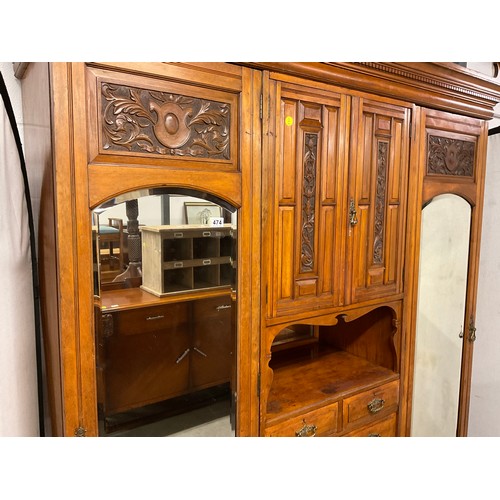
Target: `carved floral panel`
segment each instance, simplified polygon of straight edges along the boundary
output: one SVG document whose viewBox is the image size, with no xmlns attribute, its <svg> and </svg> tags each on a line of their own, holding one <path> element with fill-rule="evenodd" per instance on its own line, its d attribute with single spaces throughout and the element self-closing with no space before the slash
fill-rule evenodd
<svg viewBox="0 0 500 500">
<path fill-rule="evenodd" d="M 230 104 L 182 95 L 106 83 L 101 83 L 101 100 L 103 149 L 110 151 L 125 151 L 187 157 L 230 160 Z"/>
<path fill-rule="evenodd" d="M 472 177 L 474 172 L 475 146 L 474 142 L 439 136 L 434 136 L 429 134 L 427 148 L 427 173 L 430 174 Z"/>
<path fill-rule="evenodd" d="M 309 272 L 313 270 L 314 266 L 314 240 L 315 218 L 316 184 L 316 170 L 317 154 L 318 134 L 310 133 L 305 133 L 305 152 L 303 162 L 304 167 L 303 172 L 302 211 L 301 249 L 300 272 Z"/>
<path fill-rule="evenodd" d="M 373 264 L 383 264 L 384 238 L 385 216 L 387 181 L 387 172 L 388 154 L 389 146 L 387 142 L 380 141 L 378 144 L 377 169 L 376 189 L 375 198 L 375 210 L 374 233 L 373 256 Z"/>
</svg>

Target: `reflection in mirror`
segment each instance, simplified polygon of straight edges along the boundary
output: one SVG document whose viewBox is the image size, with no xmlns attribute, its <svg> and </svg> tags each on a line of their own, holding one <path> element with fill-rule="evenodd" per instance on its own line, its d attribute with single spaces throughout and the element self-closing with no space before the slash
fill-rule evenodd
<svg viewBox="0 0 500 500">
<path fill-rule="evenodd" d="M 178 189 L 148 189 L 124 194 L 95 208 L 92 213 L 92 226 L 94 265 L 96 362 L 99 432 L 102 436 L 235 436 L 236 322 L 237 210 L 225 202 L 204 193 Z"/>
<path fill-rule="evenodd" d="M 455 195 L 446 194 L 435 197 L 422 211 L 419 286 L 417 312 L 414 380 L 413 393 L 411 435 L 419 437 L 456 436 L 457 428 L 463 339 L 461 337 L 466 327 L 465 312 L 471 216 L 471 207 L 464 199 Z"/>
</svg>

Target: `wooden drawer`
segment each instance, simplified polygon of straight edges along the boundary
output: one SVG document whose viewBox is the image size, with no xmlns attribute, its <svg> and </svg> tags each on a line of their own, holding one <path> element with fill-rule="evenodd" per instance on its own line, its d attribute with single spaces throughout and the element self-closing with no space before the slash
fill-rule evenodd
<svg viewBox="0 0 500 500">
<path fill-rule="evenodd" d="M 113 333 L 121 335 L 130 335 L 146 333 L 168 329 L 173 329 L 181 326 L 185 329 L 188 316 L 188 310 L 189 304 L 186 302 L 172 304 L 148 307 L 125 310 L 113 313 Z"/>
<path fill-rule="evenodd" d="M 345 437 L 396 437 L 396 414 L 394 413 L 389 416 L 389 417 L 370 424 L 360 429 L 349 433 L 343 436 Z"/>
<path fill-rule="evenodd" d="M 345 399 L 343 400 L 343 425 L 345 429 L 356 423 L 361 423 L 365 420 L 369 421 L 377 418 L 382 414 L 387 413 L 387 411 L 394 411 L 397 407 L 399 399 L 399 380 L 394 381 Z"/>
<path fill-rule="evenodd" d="M 229 293 L 226 295 L 209 299 L 196 300 L 193 304 L 193 315 L 194 319 L 201 323 L 205 324 L 214 322 L 225 322 L 230 320 L 232 307 L 231 297 Z"/>
<path fill-rule="evenodd" d="M 265 436 L 274 437 L 300 437 L 325 436 L 331 435 L 337 431 L 338 423 L 338 402 L 334 404 L 309 412 L 276 425 L 266 428 L 265 432 Z"/>
</svg>

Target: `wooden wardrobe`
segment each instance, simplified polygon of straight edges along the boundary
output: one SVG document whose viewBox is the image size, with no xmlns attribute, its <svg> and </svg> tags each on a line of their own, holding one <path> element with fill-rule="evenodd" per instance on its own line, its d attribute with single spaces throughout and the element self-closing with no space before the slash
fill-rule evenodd
<svg viewBox="0 0 500 500">
<path fill-rule="evenodd" d="M 105 201 L 135 190 L 167 187 L 203 191 L 235 208 L 238 216 L 234 321 L 236 326 L 234 374 L 236 436 L 407 436 L 411 434 L 422 208 L 439 194 L 450 193 L 465 199 L 471 208 L 466 298 L 459 387 L 459 402 L 456 435 L 466 435 L 471 371 L 488 120 L 500 98 L 500 86 L 480 74 L 451 63 L 92 63 L 34 63 L 18 65 L 17 75 L 22 79 L 26 159 L 31 178 L 40 181 L 39 258 L 43 312 L 43 331 L 52 434 L 60 436 L 98 436 L 98 378 L 96 336 L 102 325 L 102 302 L 96 305 L 93 283 L 92 227 L 91 211 Z"/>
</svg>

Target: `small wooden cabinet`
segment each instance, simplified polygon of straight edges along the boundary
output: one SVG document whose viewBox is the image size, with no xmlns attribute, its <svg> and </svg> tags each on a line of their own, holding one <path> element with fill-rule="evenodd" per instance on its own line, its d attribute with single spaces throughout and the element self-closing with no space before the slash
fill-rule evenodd
<svg viewBox="0 0 500 500">
<path fill-rule="evenodd" d="M 236 229 L 229 224 L 222 227 L 211 227 L 206 225 L 162 226 L 141 226 L 142 244 L 142 288 L 160 297 L 172 293 L 218 287 L 230 286 L 234 281 L 234 261 Z"/>
<path fill-rule="evenodd" d="M 231 368 L 234 356 L 234 338 L 231 331 L 231 294 L 225 291 L 183 300 L 178 298 L 156 299 L 150 294 L 137 288 L 103 292 L 98 333 L 96 338 L 98 358 L 97 357 L 99 403 L 104 419 L 115 414 L 199 390 L 229 382 L 232 372 Z"/>
</svg>

